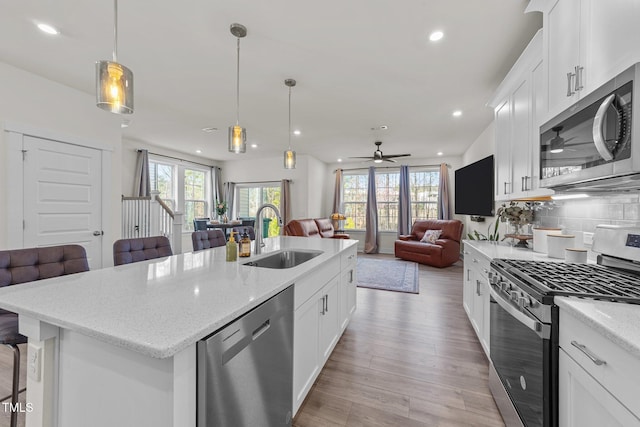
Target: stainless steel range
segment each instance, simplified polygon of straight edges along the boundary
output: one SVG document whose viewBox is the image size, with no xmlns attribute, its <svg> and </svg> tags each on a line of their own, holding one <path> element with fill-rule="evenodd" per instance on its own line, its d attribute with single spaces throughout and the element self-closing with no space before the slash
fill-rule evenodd
<svg viewBox="0 0 640 427">
<path fill-rule="evenodd" d="M 554 302 L 555 296 L 603 299 L 616 302 L 640 304 L 640 228 L 612 226 L 598 226 L 594 238 L 593 250 L 600 253 L 596 264 L 571 264 L 558 262 L 527 261 L 507 259 L 495 259 L 491 262 L 490 281 L 490 352 L 491 358 L 490 387 L 507 426 L 558 426 L 558 309 Z"/>
</svg>

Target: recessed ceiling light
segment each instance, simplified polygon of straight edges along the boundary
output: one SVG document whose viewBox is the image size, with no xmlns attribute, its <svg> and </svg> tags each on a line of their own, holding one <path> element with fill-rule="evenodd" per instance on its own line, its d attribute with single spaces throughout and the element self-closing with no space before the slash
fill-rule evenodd
<svg viewBox="0 0 640 427">
<path fill-rule="evenodd" d="M 57 35 L 61 33 L 54 27 L 48 24 L 42 23 L 36 23 L 37 27 L 43 32 L 52 35 Z"/>
<path fill-rule="evenodd" d="M 294 130 L 293 133 L 295 135 L 300 135 L 301 133 L 301 131 L 299 130 Z"/>
<path fill-rule="evenodd" d="M 452 113 L 452 115 L 455 117 L 460 117 L 462 115 L 462 111 L 461 110 L 457 110 Z"/>
<path fill-rule="evenodd" d="M 381 125 L 380 128 L 382 130 L 387 130 L 388 128 L 388 126 L 386 125 Z"/>
<path fill-rule="evenodd" d="M 438 157 L 439 156 L 442 156 L 443 154 L 443 152 L 437 152 Z"/>
<path fill-rule="evenodd" d="M 253 148 L 257 148 L 258 146 L 258 144 L 254 143 L 250 145 L 252 149 Z"/>
<path fill-rule="evenodd" d="M 203 130 L 201 131 L 209 133 L 219 130 L 215 127 L 206 127 L 201 129 Z"/>
<path fill-rule="evenodd" d="M 201 154 L 202 152 L 202 150 L 198 149 L 195 151 L 197 154 Z"/>
<path fill-rule="evenodd" d="M 444 35 L 442 31 L 435 31 L 431 33 L 429 37 L 430 41 L 437 41 L 443 38 L 443 34 Z"/>
<path fill-rule="evenodd" d="M 342 162 L 342 158 L 338 158 L 337 161 L 338 162 Z"/>
</svg>

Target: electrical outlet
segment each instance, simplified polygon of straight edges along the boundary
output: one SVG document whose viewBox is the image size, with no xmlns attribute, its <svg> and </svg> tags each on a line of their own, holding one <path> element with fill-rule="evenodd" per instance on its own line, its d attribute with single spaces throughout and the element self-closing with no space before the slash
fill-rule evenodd
<svg viewBox="0 0 640 427">
<path fill-rule="evenodd" d="M 593 243 L 593 239 L 594 233 L 590 232 L 584 232 L 583 235 L 583 243 L 586 245 L 592 245 Z"/>
<path fill-rule="evenodd" d="M 27 367 L 27 374 L 29 378 L 37 382 L 41 381 L 41 370 L 42 348 L 33 344 L 28 344 Z"/>
</svg>

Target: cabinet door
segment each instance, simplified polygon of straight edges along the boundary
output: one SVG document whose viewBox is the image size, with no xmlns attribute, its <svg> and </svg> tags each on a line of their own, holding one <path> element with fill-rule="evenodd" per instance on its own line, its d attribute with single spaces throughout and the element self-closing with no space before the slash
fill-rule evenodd
<svg viewBox="0 0 640 427">
<path fill-rule="evenodd" d="M 547 36 L 548 95 L 550 114 L 555 115 L 565 109 L 579 98 L 577 93 L 568 96 L 568 92 L 575 92 L 575 80 L 571 80 L 571 86 L 569 87 L 567 73 L 574 73 L 580 58 L 580 30 L 581 8 L 580 0 L 558 0 L 548 12 L 544 26 Z"/>
<path fill-rule="evenodd" d="M 512 168 L 510 163 L 511 157 L 511 105 L 508 98 L 496 108 L 495 117 L 496 124 L 495 133 L 496 148 L 495 153 L 495 166 L 496 200 L 504 200 L 509 198 L 509 194 L 513 192 Z"/>
<path fill-rule="evenodd" d="M 339 302 L 340 306 L 340 322 L 341 330 L 345 329 L 355 309 L 356 299 L 355 265 L 348 267 L 347 270 L 342 272 L 340 284 Z"/>
<path fill-rule="evenodd" d="M 325 286 L 321 292 L 321 305 L 319 325 L 319 338 L 321 365 L 327 360 L 337 341 L 340 334 L 340 311 L 338 302 L 339 286 L 339 279 L 335 278 Z"/>
<path fill-rule="evenodd" d="M 531 97 L 532 101 L 531 108 L 531 121 L 532 125 L 530 130 L 532 143 L 530 148 L 531 166 L 531 178 L 528 187 L 528 191 L 535 191 L 539 189 L 540 171 L 540 120 L 547 115 L 547 108 L 545 94 L 544 65 L 542 60 L 533 69 L 531 75 Z"/>
<path fill-rule="evenodd" d="M 592 377 L 561 348 L 559 354 L 559 425 L 567 427 L 636 427 L 640 426 L 640 421 L 599 383 Z"/>
<path fill-rule="evenodd" d="M 511 121 L 512 129 L 512 136 L 511 165 L 514 182 L 513 184 L 512 197 L 522 195 L 527 191 L 531 173 L 530 172 L 531 161 L 530 158 L 531 145 L 530 120 L 531 105 L 530 90 L 530 75 L 529 74 L 513 92 L 511 97 L 512 107 L 512 117 Z"/>
<path fill-rule="evenodd" d="M 320 326 L 319 327 L 320 315 L 323 305 L 320 295 L 325 295 L 320 291 L 296 310 L 294 316 L 294 365 L 293 380 L 294 386 L 293 401 L 294 413 L 298 409 L 312 385 L 321 368 L 319 340 Z"/>
<path fill-rule="evenodd" d="M 581 60 L 584 64 L 584 94 L 600 86 L 614 76 L 639 60 L 638 49 L 638 40 L 640 40 L 640 27 L 638 23 L 640 15 L 640 0 L 582 0 L 583 5 L 582 9 Z"/>
</svg>

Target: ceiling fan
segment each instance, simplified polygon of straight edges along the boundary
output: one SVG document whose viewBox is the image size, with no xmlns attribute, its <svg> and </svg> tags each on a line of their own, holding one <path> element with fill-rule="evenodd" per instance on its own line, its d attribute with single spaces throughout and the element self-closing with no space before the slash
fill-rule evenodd
<svg viewBox="0 0 640 427">
<path fill-rule="evenodd" d="M 388 155 L 384 155 L 380 149 L 382 142 L 377 140 L 375 143 L 376 147 L 377 147 L 372 156 L 358 157 L 349 157 L 356 159 L 366 159 L 371 160 L 376 163 L 380 163 L 384 161 L 391 162 L 397 162 L 393 158 L 402 157 L 406 157 L 412 154 L 402 154 Z"/>
<path fill-rule="evenodd" d="M 542 151 L 547 151 L 551 153 L 556 154 L 560 153 L 564 151 L 577 151 L 577 146 L 588 145 L 593 145 L 593 142 L 574 142 L 569 145 L 569 141 L 576 139 L 575 137 L 571 137 L 566 139 L 559 135 L 563 128 L 562 126 L 558 126 L 550 129 L 557 134 L 550 140 L 548 144 L 542 146 Z"/>
</svg>

